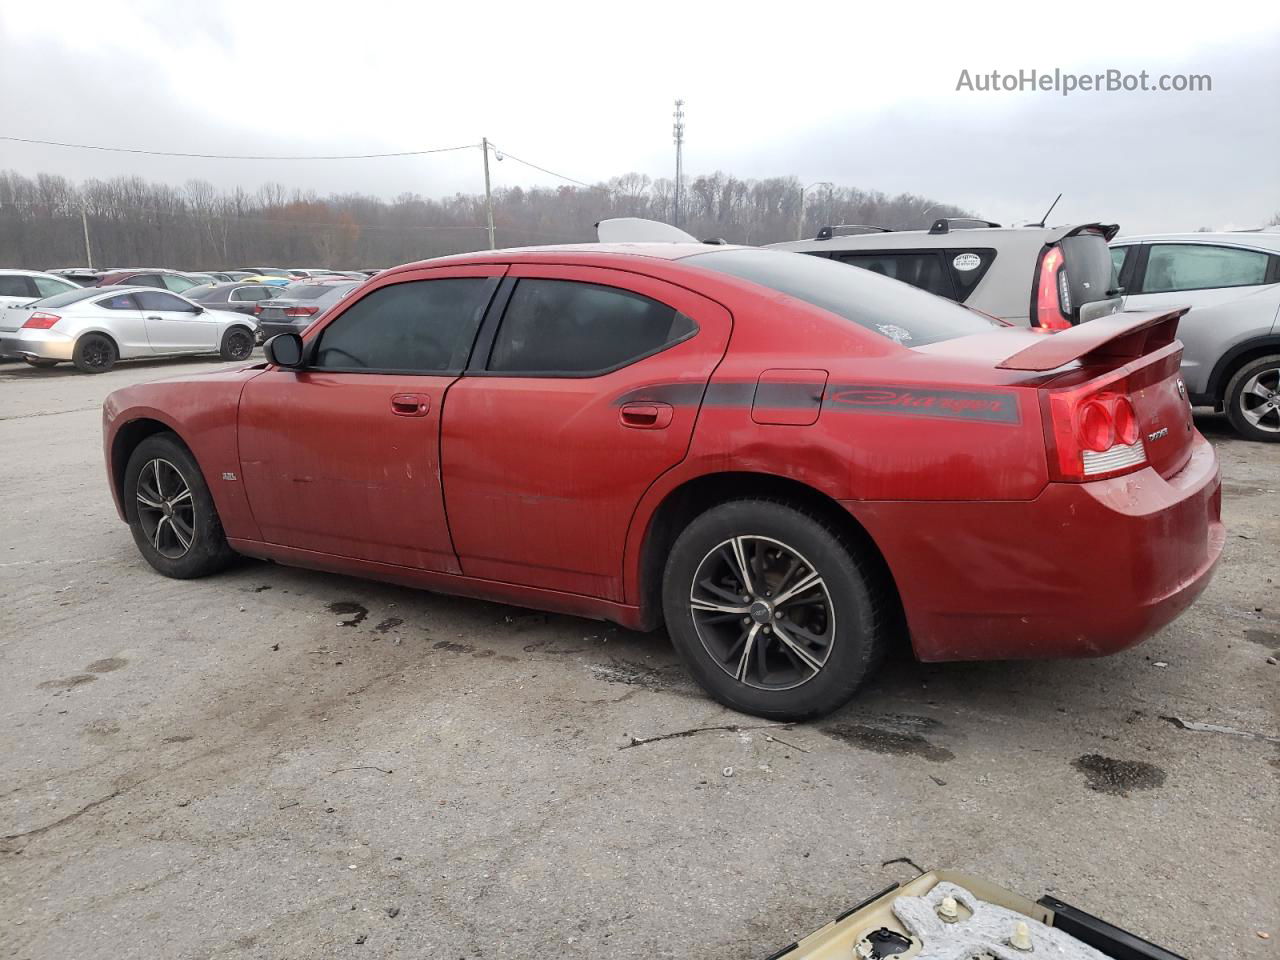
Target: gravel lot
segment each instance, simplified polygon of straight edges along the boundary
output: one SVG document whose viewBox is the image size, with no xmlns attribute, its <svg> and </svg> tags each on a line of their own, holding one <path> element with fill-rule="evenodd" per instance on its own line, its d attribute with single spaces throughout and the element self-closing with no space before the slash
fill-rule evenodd
<svg viewBox="0 0 1280 960">
<path fill-rule="evenodd" d="M 124 365 L 101 377 L 0 364 L 0 586 L 0 956 L 21 958 L 294 957 L 762 957 L 914 869 L 897 858 L 978 873 L 1033 898 L 1048 891 L 1190 957 L 1276 957 L 1280 936 L 1280 665 L 1280 570 L 1280 447 L 1238 442 L 1218 416 L 1197 417 L 1223 459 L 1228 548 L 1215 582 L 1189 614 L 1142 647 L 1102 661 L 928 665 L 896 661 L 848 708 L 819 724 L 774 728 L 724 710 L 692 687 L 663 636 L 249 561 L 214 579 L 183 583 L 160 578 L 142 561 L 112 508 L 102 465 L 99 404 L 112 388 L 217 365 L 187 361 Z M 1235 733 L 1184 729 L 1168 718 L 1224 725 Z M 634 738 L 739 724 L 630 746 Z"/>
</svg>

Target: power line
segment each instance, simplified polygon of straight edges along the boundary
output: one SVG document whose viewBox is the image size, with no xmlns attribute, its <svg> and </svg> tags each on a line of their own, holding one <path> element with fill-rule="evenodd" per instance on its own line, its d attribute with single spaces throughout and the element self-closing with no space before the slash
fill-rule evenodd
<svg viewBox="0 0 1280 960">
<path fill-rule="evenodd" d="M 456 146 L 405 151 L 341 155 L 238 155 L 161 151 L 144 149 L 85 144 L 8 136 L 0 136 L 0 141 L 4 141 L 109 152 L 167 157 L 236 160 L 322 161 L 405 157 L 458 151 L 479 148 L 480 144 L 467 144 Z"/>
<path fill-rule="evenodd" d="M 505 150 L 501 149 L 490 143 L 489 145 L 496 153 L 501 155 L 501 158 L 508 158 L 527 166 L 547 174 L 558 178 L 590 189 L 593 185 L 556 172 L 523 159 Z"/>
</svg>

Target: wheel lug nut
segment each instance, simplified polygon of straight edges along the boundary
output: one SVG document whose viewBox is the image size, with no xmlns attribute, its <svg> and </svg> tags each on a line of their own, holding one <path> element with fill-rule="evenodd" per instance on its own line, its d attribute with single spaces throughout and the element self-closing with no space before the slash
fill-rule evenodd
<svg viewBox="0 0 1280 960">
<path fill-rule="evenodd" d="M 780 619 L 784 616 L 783 611 L 777 610 L 774 614 L 775 619 Z"/>
<path fill-rule="evenodd" d="M 763 628 L 763 632 L 766 633 L 771 633 L 771 627 L 767 625 L 766 624 Z"/>
<path fill-rule="evenodd" d="M 741 622 L 745 625 L 746 625 L 750 624 L 752 618 L 748 617 L 743 617 Z"/>
</svg>

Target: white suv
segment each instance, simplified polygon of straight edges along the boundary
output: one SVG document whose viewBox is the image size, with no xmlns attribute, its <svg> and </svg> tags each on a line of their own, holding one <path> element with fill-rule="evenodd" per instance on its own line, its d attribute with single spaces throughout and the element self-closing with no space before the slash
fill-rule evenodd
<svg viewBox="0 0 1280 960">
<path fill-rule="evenodd" d="M 1179 323 L 1178 336 L 1184 345 L 1182 372 L 1193 403 L 1223 409 L 1240 435 L 1256 440 L 1280 442 L 1280 232 L 1195 233 L 1126 237 L 1112 241 L 1111 250 L 1128 311 L 1184 306 L 1193 308 Z"/>
</svg>

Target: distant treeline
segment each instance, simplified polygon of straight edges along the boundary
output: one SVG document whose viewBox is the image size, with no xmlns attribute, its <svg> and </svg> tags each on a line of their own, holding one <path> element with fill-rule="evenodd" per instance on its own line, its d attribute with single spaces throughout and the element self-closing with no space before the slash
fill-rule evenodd
<svg viewBox="0 0 1280 960">
<path fill-rule="evenodd" d="M 60 176 L 41 174 L 34 177 L 0 171 L 0 266 L 44 269 L 85 264 L 84 228 L 87 223 L 94 265 L 210 269 L 257 265 L 284 266 L 378 267 L 486 247 L 484 196 L 458 194 L 437 200 L 404 193 L 391 201 L 352 193 L 322 197 L 270 183 L 251 193 L 239 188 L 224 193 L 205 181 L 192 180 L 180 187 L 130 177 L 74 183 Z M 608 217 L 633 216 L 673 222 L 675 181 L 631 173 L 591 187 L 503 188 L 493 194 L 497 246 L 516 246 L 593 240 L 595 222 Z M 718 172 L 688 179 L 682 195 L 680 226 L 700 238 L 720 237 L 730 242 L 761 244 L 795 238 L 801 185 L 794 176 L 744 180 Z M 816 186 L 804 193 L 806 237 L 827 223 L 862 223 L 902 229 L 920 227 L 938 217 L 965 215 L 962 209 L 910 194 L 891 195 L 849 187 Z"/>
</svg>

